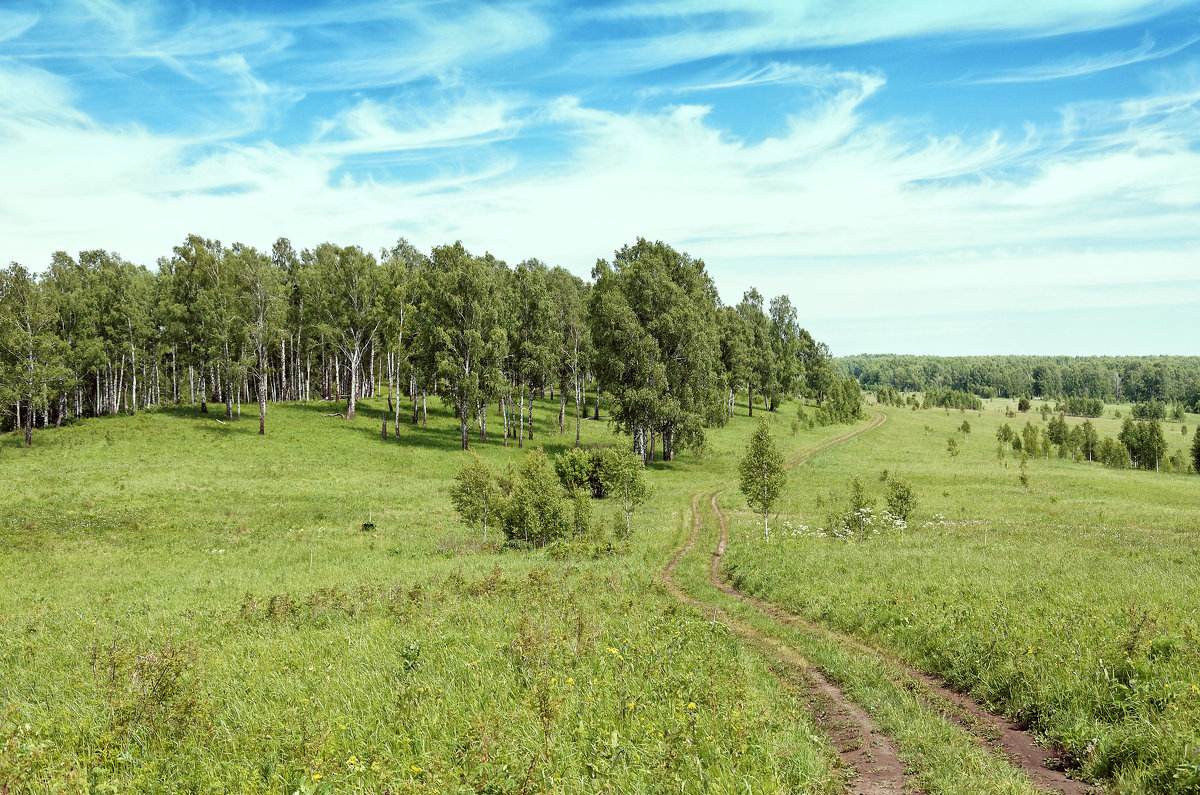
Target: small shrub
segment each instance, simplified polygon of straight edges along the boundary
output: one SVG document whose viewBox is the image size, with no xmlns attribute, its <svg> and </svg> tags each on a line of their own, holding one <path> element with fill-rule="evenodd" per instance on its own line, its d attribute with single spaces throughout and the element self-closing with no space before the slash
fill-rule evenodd
<svg viewBox="0 0 1200 795">
<path fill-rule="evenodd" d="M 616 451 L 610 447 L 598 447 L 588 449 L 576 448 L 560 453 L 555 459 L 554 468 L 561 484 L 568 493 L 584 490 L 597 499 L 605 498 L 617 476 L 618 458 Z"/>
<path fill-rule="evenodd" d="M 593 471 L 592 461 L 587 451 L 581 448 L 573 448 L 560 453 L 555 457 L 554 468 L 561 484 L 566 491 L 573 494 L 578 491 L 585 489 L 590 489 Z"/>
<path fill-rule="evenodd" d="M 128 735 L 140 729 L 150 730 L 150 736 L 165 740 L 178 737 L 197 727 L 202 717 L 199 682 L 195 672 L 197 653 L 195 645 L 170 638 L 160 645 L 147 649 L 135 649 L 129 641 L 114 634 L 111 643 L 95 643 L 88 652 L 94 680 L 110 705 L 113 724 L 118 731 Z"/>
<path fill-rule="evenodd" d="M 916 496 L 912 486 L 908 481 L 892 477 L 887 484 L 886 500 L 889 513 L 894 517 L 907 522 L 916 506 Z"/>
<path fill-rule="evenodd" d="M 511 480 L 510 488 L 500 512 L 503 530 L 508 540 L 541 546 L 568 535 L 573 526 L 566 500 L 562 497 L 557 477 L 553 473 L 547 457 L 541 447 L 526 453 L 515 477 Z"/>
</svg>

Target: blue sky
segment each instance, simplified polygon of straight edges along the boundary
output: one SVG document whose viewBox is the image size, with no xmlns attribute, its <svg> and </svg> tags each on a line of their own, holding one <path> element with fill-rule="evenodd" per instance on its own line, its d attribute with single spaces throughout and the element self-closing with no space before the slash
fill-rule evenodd
<svg viewBox="0 0 1200 795">
<path fill-rule="evenodd" d="M 595 261 L 638 236 L 663 239 L 705 261 L 727 303 L 750 287 L 793 296 L 803 324 L 838 353 L 1200 353 L 1200 3 L 1165 0 L 942 0 L 901 3 L 855 0 L 645 2 L 120 2 L 105 0 L 41 3 L 17 0 L 0 4 L 0 258 L 42 269 L 53 251 L 107 248 L 149 266 L 191 232 L 262 247 L 285 235 L 299 248 L 330 240 L 378 250 L 403 235 L 422 248 L 454 240 L 513 262 L 532 256 L 586 275 Z"/>
</svg>

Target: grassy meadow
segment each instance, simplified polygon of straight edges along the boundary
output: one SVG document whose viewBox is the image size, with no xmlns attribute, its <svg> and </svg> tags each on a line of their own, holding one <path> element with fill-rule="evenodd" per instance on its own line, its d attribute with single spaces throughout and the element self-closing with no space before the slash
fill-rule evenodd
<svg viewBox="0 0 1200 795">
<path fill-rule="evenodd" d="M 993 400 L 980 412 L 882 408 L 890 417 L 882 427 L 820 455 L 793 473 L 780 504 L 774 540 L 765 541 L 760 523 L 733 489 L 721 496 L 724 505 L 735 512 L 733 535 L 723 572 L 741 588 L 894 653 L 1032 727 L 1064 749 L 1067 764 L 1086 780 L 1104 780 L 1119 792 L 1196 792 L 1200 783 L 1200 476 L 1121 470 L 1051 458 L 1028 462 L 1028 491 L 1020 484 L 1017 459 L 997 456 L 996 429 L 1006 421 L 1018 431 L 1027 420 L 1043 425 L 1037 410 L 1008 419 L 1009 401 Z M 919 502 L 903 533 L 879 520 L 864 542 L 849 543 L 822 536 L 832 514 L 845 512 L 852 477 L 861 478 L 878 517 L 885 505 L 885 474 L 912 482 Z M 1186 449 L 1200 417 L 1188 415 L 1186 437 L 1177 422 L 1163 424 L 1171 451 Z M 1092 421 L 1102 435 L 1116 435 L 1129 407 L 1109 407 L 1105 418 Z M 956 436 L 961 453 L 953 460 L 946 449 L 949 436 Z M 967 440 L 958 429 L 966 418 L 972 428 Z"/>
<path fill-rule="evenodd" d="M 225 425 L 190 408 L 152 410 L 36 432 L 31 450 L 14 435 L 0 440 L 0 582 L 0 792 L 15 793 L 195 792 L 199 793 L 644 792 L 838 792 L 843 785 L 835 754 L 800 698 L 723 626 L 687 610 L 654 582 L 662 563 L 686 535 L 690 492 L 729 481 L 752 424 L 744 415 L 713 433 L 706 455 L 650 467 L 651 500 L 636 513 L 633 539 L 624 554 L 598 558 L 484 548 L 454 516 L 446 491 L 461 460 L 456 421 L 434 401 L 427 428 L 402 425 L 400 439 L 379 440 L 381 401 L 366 401 L 353 423 L 325 416 L 329 403 L 270 406 L 267 437 L 258 437 L 255 415 Z M 538 403 L 535 443 L 552 455 L 574 440 L 557 432 L 557 404 Z M 507 449 L 494 437 L 472 448 L 497 469 L 519 460 L 515 441 Z M 584 444 L 614 442 L 605 422 L 584 423 Z M 825 429 L 782 440 L 797 451 Z M 616 505 L 597 500 L 595 519 L 605 525 Z"/>
<path fill-rule="evenodd" d="M 393 793 L 840 793 L 848 774 L 798 681 L 768 651 L 715 620 L 717 607 L 814 663 L 896 743 L 912 788 L 931 793 L 1033 793 L 1029 780 L 924 701 L 890 660 L 781 625 L 717 591 L 706 578 L 719 527 L 703 512 L 698 543 L 678 568 L 677 582 L 712 607 L 704 612 L 682 604 L 661 584 L 663 566 L 692 531 L 691 496 L 717 493 L 735 523 L 725 570 L 741 587 L 897 654 L 1029 724 L 1063 747 L 1079 776 L 1109 781 L 1117 792 L 1188 791 L 1200 778 L 1200 595 L 1197 591 L 1200 477 L 1104 469 L 1055 459 L 1030 462 L 1028 493 L 1018 482 L 1016 460 L 996 458 L 995 428 L 1043 422 L 1036 412 L 1008 419 L 999 400 L 979 412 L 887 409 L 889 421 L 791 471 L 770 543 L 736 491 L 736 463 L 756 422 L 744 414 L 710 433 L 705 453 L 649 465 L 650 500 L 634 514 L 634 536 L 613 555 L 594 555 L 584 548 L 508 552 L 473 536 L 452 511 L 447 489 L 461 460 L 456 420 L 434 400 L 427 428 L 405 424 L 384 443 L 379 436 L 383 400 L 367 400 L 352 423 L 326 416 L 330 403 L 272 405 L 264 438 L 253 415 L 227 424 L 192 407 L 151 410 L 37 432 L 30 450 L 14 435 L 0 438 L 0 793 Z M 819 537 L 826 516 L 844 503 L 850 477 L 859 476 L 882 508 L 882 470 L 913 482 L 919 505 L 902 539 L 892 528 L 859 544 Z M 791 404 L 771 418 L 775 438 L 788 459 L 849 428 L 795 428 Z M 558 434 L 556 402 L 540 401 L 534 443 L 553 455 L 574 441 Z M 496 470 L 518 464 L 522 451 L 493 435 L 472 449 Z M 621 443 L 603 422 L 586 421 L 583 444 Z M 965 417 L 973 430 L 953 462 L 944 448 Z M 610 527 L 615 500 L 593 501 L 594 524 Z M 1116 435 L 1119 420 L 1094 421 L 1102 435 Z"/>
</svg>

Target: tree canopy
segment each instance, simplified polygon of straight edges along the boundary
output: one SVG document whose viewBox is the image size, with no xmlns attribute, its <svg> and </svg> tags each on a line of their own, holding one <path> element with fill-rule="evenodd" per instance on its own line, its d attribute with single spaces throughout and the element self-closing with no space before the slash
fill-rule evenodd
<svg viewBox="0 0 1200 795">
<path fill-rule="evenodd" d="M 333 414 L 354 418 L 359 400 L 385 389 L 399 437 L 401 395 L 411 400 L 412 422 L 424 422 L 429 396 L 440 398 L 459 419 L 461 447 L 467 449 L 474 434 L 486 442 L 489 404 L 499 408 L 503 443 L 532 439 L 534 398 L 559 392 L 559 432 L 567 433 L 567 402 L 574 403 L 576 444 L 590 391 L 606 397 L 610 421 L 626 434 L 642 461 L 702 447 L 706 430 L 731 417 L 739 392 L 768 410 L 801 393 L 814 397 L 837 422 L 857 417 L 862 398 L 856 382 L 838 377 L 826 348 L 801 327 L 788 296 L 766 299 L 751 287 L 736 307 L 723 306 L 703 261 L 663 243 L 640 238 L 596 263 L 591 282 L 532 258 L 511 267 L 489 254 L 475 255 L 458 242 L 434 247 L 427 255 L 403 239 L 377 253 L 329 242 L 298 251 L 283 237 L 267 251 L 190 234 L 151 270 L 104 250 L 54 254 L 40 275 L 15 263 L 0 273 L 0 425 L 23 426 L 29 439 L 35 426 L 159 405 L 224 403 L 226 421 L 240 415 L 241 403 L 258 403 L 260 432 L 265 432 L 267 405 L 275 401 L 321 399 L 345 404 Z M 382 413 L 383 438 L 388 439 L 388 412 Z"/>
</svg>

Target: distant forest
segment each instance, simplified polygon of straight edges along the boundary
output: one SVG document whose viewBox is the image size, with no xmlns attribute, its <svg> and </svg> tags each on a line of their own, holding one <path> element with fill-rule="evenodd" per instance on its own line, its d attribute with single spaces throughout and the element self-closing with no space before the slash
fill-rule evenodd
<svg viewBox="0 0 1200 795">
<path fill-rule="evenodd" d="M 887 387 L 903 391 L 957 390 L 984 397 L 1066 399 L 1097 399 L 1109 402 L 1145 402 L 1180 403 L 1194 411 L 1200 410 L 1200 356 L 1067 357 L 1063 356 L 978 356 L 944 357 L 907 355 L 864 354 L 837 358 L 837 363 L 847 373 L 858 379 L 864 389 Z"/>
</svg>

